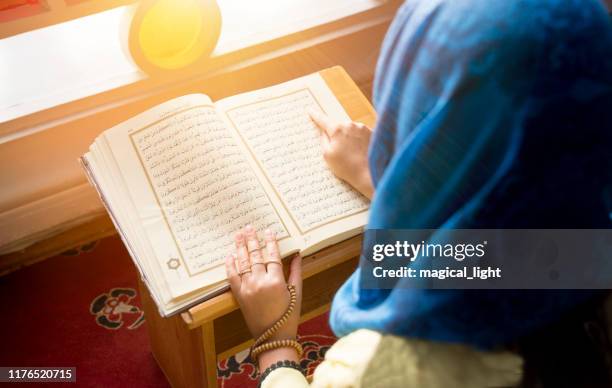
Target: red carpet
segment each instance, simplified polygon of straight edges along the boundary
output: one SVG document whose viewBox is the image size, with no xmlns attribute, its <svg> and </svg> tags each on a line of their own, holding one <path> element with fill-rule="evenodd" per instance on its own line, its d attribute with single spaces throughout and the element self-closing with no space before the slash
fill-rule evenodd
<svg viewBox="0 0 612 388">
<path fill-rule="evenodd" d="M 76 366 L 77 386 L 94 387 L 169 387 L 168 383 L 152 356 L 136 283 L 136 272 L 126 251 L 118 237 L 111 237 L 65 253 L 0 278 L 0 306 L 3 310 L 0 325 L 0 366 L 29 367 Z M 327 324 L 327 316 L 323 315 L 300 325 L 300 340 L 306 349 L 302 365 L 312 369 L 335 340 Z M 254 387 L 257 383 L 252 362 L 240 355 L 219 362 L 218 383 L 219 387 Z"/>
</svg>

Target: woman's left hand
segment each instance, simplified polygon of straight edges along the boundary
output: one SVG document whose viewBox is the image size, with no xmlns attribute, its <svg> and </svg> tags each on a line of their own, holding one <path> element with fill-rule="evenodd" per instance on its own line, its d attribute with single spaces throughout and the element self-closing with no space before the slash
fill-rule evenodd
<svg viewBox="0 0 612 388">
<path fill-rule="evenodd" d="M 256 232 L 253 227 L 247 226 L 244 231 L 239 231 L 235 236 L 236 254 L 226 257 L 226 270 L 232 291 L 239 304 L 250 332 L 255 339 L 275 323 L 287 310 L 289 303 L 289 294 L 276 238 L 273 232 L 266 230 L 265 235 L 265 247 L 260 247 Z M 288 283 L 295 286 L 297 295 L 296 305 L 288 321 L 273 336 L 270 340 L 281 339 L 296 339 L 297 329 L 300 314 L 302 294 L 301 263 L 301 257 L 297 256 L 292 261 Z"/>
<path fill-rule="evenodd" d="M 321 142 L 324 158 L 332 172 L 339 178 L 344 180 L 369 199 L 374 196 L 374 189 L 370 173 L 368 161 L 368 149 L 372 133 L 371 129 L 362 123 L 354 122 L 338 123 L 326 115 L 316 111 L 310 111 L 309 114 L 314 123 L 321 129 Z"/>
</svg>

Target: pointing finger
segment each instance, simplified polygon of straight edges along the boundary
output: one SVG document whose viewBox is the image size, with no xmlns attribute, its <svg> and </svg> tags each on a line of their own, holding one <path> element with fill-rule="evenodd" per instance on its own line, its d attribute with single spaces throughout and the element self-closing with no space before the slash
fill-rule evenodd
<svg viewBox="0 0 612 388">
<path fill-rule="evenodd" d="M 337 126 L 335 122 L 327 115 L 314 110 L 309 110 L 308 114 L 317 127 L 319 127 L 328 137 L 332 137 L 334 134 Z"/>
</svg>

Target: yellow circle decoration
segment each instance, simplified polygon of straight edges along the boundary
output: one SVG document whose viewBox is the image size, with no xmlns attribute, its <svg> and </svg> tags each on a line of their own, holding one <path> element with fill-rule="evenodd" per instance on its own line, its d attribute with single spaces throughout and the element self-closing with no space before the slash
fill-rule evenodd
<svg viewBox="0 0 612 388">
<path fill-rule="evenodd" d="M 134 10 L 129 30 L 128 43 L 130 53 L 135 63 L 144 71 L 150 74 L 161 72 L 193 69 L 202 65 L 208 59 L 218 40 L 221 28 L 221 16 L 219 8 L 215 0 L 142 0 Z"/>
</svg>

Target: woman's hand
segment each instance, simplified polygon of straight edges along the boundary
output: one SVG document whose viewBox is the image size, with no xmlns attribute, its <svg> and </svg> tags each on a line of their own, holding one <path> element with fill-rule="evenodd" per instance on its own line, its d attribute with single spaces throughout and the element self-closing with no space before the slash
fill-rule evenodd
<svg viewBox="0 0 612 388">
<path fill-rule="evenodd" d="M 368 198 L 372 198 L 374 191 L 369 168 L 367 155 L 372 131 L 366 125 L 354 122 L 342 123 L 333 122 L 328 116 L 312 110 L 309 115 L 313 121 L 321 130 L 321 140 L 323 148 L 323 156 L 334 174 L 348 183 Z"/>
<path fill-rule="evenodd" d="M 226 257 L 226 270 L 232 291 L 239 304 L 248 327 L 251 333 L 255 339 L 275 323 L 285 312 L 289 305 L 289 296 L 278 246 L 275 235 L 269 230 L 265 231 L 265 247 L 260 247 L 256 231 L 251 226 L 247 226 L 244 231 L 239 231 L 235 236 L 236 254 Z M 288 283 L 295 286 L 297 295 L 296 306 L 288 320 L 269 340 L 296 339 L 302 299 L 301 259 L 297 255 L 292 261 Z M 291 349 L 279 349 L 263 353 L 259 358 L 260 370 L 264 370 L 268 365 L 282 359 L 298 360 L 295 351 Z"/>
</svg>

